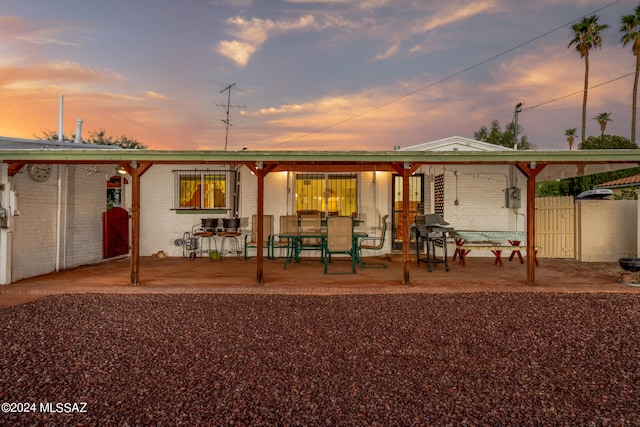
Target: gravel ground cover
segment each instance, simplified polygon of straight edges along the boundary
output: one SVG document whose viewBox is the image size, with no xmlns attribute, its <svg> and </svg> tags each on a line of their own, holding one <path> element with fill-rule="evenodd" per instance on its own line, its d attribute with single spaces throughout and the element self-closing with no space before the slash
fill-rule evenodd
<svg viewBox="0 0 640 427">
<path fill-rule="evenodd" d="M 53 296 L 0 311 L 0 403 L 14 402 L 13 407 L 1 406 L 0 425 L 302 425 L 306 426 L 517 425 L 617 426 L 640 425 L 640 294 L 473 293 L 366 296 L 191 295 L 83 295 Z"/>
</svg>

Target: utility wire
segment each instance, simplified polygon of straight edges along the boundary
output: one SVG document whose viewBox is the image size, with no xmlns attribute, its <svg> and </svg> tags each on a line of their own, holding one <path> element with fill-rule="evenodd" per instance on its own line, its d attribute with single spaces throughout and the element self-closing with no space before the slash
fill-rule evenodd
<svg viewBox="0 0 640 427">
<path fill-rule="evenodd" d="M 576 91 L 566 95 L 543 102 L 527 108 L 524 108 L 523 111 L 528 111 L 538 107 L 552 103 L 578 94 L 584 93 L 584 89 Z M 635 71 L 630 73 L 626 74 L 610 80 L 597 84 L 588 88 L 589 89 L 593 89 L 622 79 L 635 74 Z"/>
<path fill-rule="evenodd" d="M 481 61 L 463 69 L 424 86 L 418 88 L 412 91 L 371 108 L 362 112 L 346 118 L 327 126 L 317 129 L 296 137 L 274 144 L 274 146 L 278 146 L 290 143 L 314 134 L 320 133 L 324 131 L 361 117 L 416 94 L 417 93 L 433 87 L 456 77 L 464 73 L 494 60 L 542 38 L 568 26 L 584 18 L 595 14 L 622 1 L 623 0 L 615 0 L 589 13 L 537 36 L 531 39 Z M 527 109 L 527 110 L 537 107 L 535 106 Z M 547 104 L 543 103 L 537 106 Z"/>
</svg>

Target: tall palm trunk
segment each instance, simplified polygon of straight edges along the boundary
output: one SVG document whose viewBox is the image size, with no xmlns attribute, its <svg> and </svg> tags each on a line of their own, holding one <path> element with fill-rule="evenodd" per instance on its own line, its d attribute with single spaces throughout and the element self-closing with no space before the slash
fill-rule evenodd
<svg viewBox="0 0 640 427">
<path fill-rule="evenodd" d="M 631 142 L 635 144 L 636 132 L 636 124 L 637 102 L 637 97 L 638 83 L 640 72 L 640 51 L 636 56 L 636 66 L 635 71 L 633 91 L 632 106 L 631 138 Z"/>
<path fill-rule="evenodd" d="M 584 86 L 583 95 L 582 118 L 581 143 L 585 143 L 586 125 L 586 117 L 587 103 L 588 87 L 589 65 L 589 56 L 587 50 L 584 55 L 585 65 L 585 71 Z"/>
</svg>

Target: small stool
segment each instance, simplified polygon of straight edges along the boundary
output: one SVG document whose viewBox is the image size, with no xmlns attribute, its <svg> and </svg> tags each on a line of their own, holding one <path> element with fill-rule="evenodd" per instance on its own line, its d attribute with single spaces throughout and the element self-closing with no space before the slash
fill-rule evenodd
<svg viewBox="0 0 640 427">
<path fill-rule="evenodd" d="M 236 255 L 239 260 L 241 251 L 240 243 L 238 237 L 242 233 L 231 231 L 228 232 L 219 232 L 218 235 L 222 237 L 221 248 L 220 246 L 221 261 L 223 257 L 225 252 L 225 243 L 228 239 L 235 244 L 235 249 Z M 234 251 L 228 250 L 229 253 L 233 253 Z"/>
<path fill-rule="evenodd" d="M 211 238 L 215 236 L 215 233 L 210 231 L 197 231 L 192 234 L 201 241 L 199 246 L 201 250 L 197 251 L 201 254 L 205 252 L 210 253 L 212 250 L 211 242 Z M 208 250 L 204 250 L 204 239 L 206 238 L 208 242 Z M 215 249 L 217 252 L 217 244 L 215 238 L 213 240 Z"/>
</svg>

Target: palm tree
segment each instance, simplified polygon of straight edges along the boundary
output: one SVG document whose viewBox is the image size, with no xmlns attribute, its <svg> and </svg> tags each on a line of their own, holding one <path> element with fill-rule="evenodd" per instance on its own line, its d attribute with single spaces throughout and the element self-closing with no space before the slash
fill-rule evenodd
<svg viewBox="0 0 640 427">
<path fill-rule="evenodd" d="M 599 114 L 595 117 L 594 118 L 600 125 L 601 132 L 601 136 L 604 136 L 604 133 L 606 129 L 607 123 L 608 122 L 612 121 L 611 117 L 611 113 L 604 112 Z"/>
<path fill-rule="evenodd" d="M 631 138 L 631 142 L 635 144 L 636 128 L 637 95 L 638 87 L 638 83 L 640 72 L 640 3 L 635 9 L 633 14 L 625 15 L 621 17 L 621 23 L 620 32 L 624 34 L 621 39 L 624 47 L 629 43 L 632 43 L 632 51 L 636 59 L 635 73 L 633 91 L 632 105 Z"/>
<path fill-rule="evenodd" d="M 565 132 L 565 136 L 567 136 L 567 140 L 569 144 L 569 148 L 571 151 L 574 140 L 574 139 L 577 129 L 578 128 L 573 128 L 571 129 L 566 129 Z"/>
<path fill-rule="evenodd" d="M 586 114 L 589 68 L 589 51 L 595 48 L 601 48 L 602 42 L 601 31 L 609 27 L 607 24 L 598 24 L 598 16 L 592 14 L 592 16 L 584 18 L 579 22 L 573 25 L 572 28 L 574 37 L 569 44 L 568 47 L 575 45 L 576 49 L 585 60 L 585 72 L 583 96 L 582 117 L 582 128 L 581 141 L 584 142 L 586 130 Z"/>
</svg>

